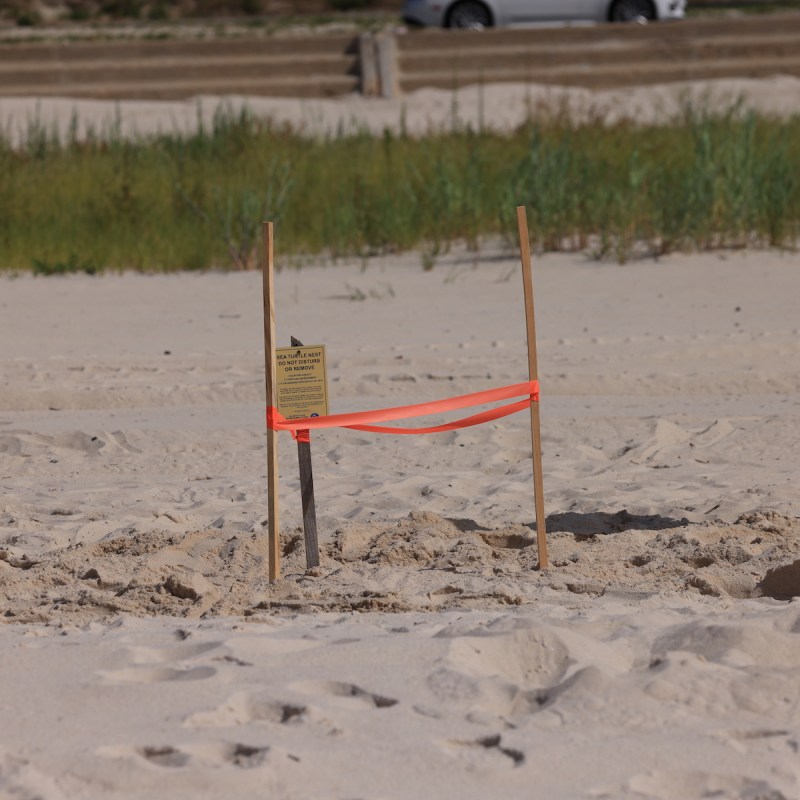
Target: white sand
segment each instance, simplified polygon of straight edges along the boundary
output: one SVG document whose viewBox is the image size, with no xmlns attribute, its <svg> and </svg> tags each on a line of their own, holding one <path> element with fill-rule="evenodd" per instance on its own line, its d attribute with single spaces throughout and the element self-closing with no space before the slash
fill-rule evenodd
<svg viewBox="0 0 800 800">
<path fill-rule="evenodd" d="M 546 500 L 552 570 L 535 572 L 529 428 L 524 413 L 486 426 L 427 438 L 376 436 L 336 430 L 315 434 L 313 449 L 322 552 L 321 568 L 305 574 L 294 444 L 282 438 L 281 458 L 285 580 L 273 587 L 265 579 L 266 470 L 260 277 L 253 274 L 0 279 L 0 620 L 0 798 L 174 798 L 545 798 L 793 800 L 800 797 L 800 489 L 799 257 L 771 252 L 678 256 L 619 267 L 568 255 L 536 259 Z M 524 321 L 517 261 L 492 251 L 444 260 L 429 274 L 411 257 L 281 273 L 278 279 L 278 337 L 328 345 L 333 411 L 356 410 L 466 393 L 525 379 Z M 403 112 L 409 132 L 451 124 L 454 95 L 427 90 L 399 102 L 251 100 L 251 108 L 317 133 L 343 125 L 398 126 Z M 708 87 L 688 85 L 603 94 L 569 92 L 572 112 L 658 120 L 675 114 L 686 91 L 700 98 Z M 567 97 L 553 90 L 508 86 L 457 94 L 459 118 L 501 128 L 519 124 L 530 106 Z M 1 99 L 0 121 L 13 138 L 34 114 L 64 131 L 73 108 L 84 125 L 108 126 L 114 105 L 86 101 Z M 799 111 L 797 79 L 714 84 L 719 103 L 741 95 L 747 107 L 781 115 Z M 196 122 L 196 104 L 121 103 L 122 132 L 188 129 Z"/>
<path fill-rule="evenodd" d="M 304 575 L 294 443 L 282 438 L 280 463 L 287 578 L 274 588 L 265 581 L 265 467 L 260 277 L 255 273 L 0 279 L 0 616 L 0 791 L 1 798 L 527 798 L 790 799 L 800 797 L 800 531 L 798 499 L 800 388 L 799 256 L 770 252 L 681 256 L 620 266 L 594 263 L 581 256 L 549 256 L 535 261 L 542 386 L 545 483 L 553 569 L 536 573 L 528 422 L 524 413 L 483 427 L 430 437 L 385 437 L 335 430 L 313 435 L 315 475 L 323 554 L 320 569 Z M 416 256 L 279 273 L 278 338 L 327 344 L 334 412 L 433 399 L 525 380 L 524 320 L 517 261 L 489 251 L 478 262 L 452 257 L 424 273 Z"/>
</svg>

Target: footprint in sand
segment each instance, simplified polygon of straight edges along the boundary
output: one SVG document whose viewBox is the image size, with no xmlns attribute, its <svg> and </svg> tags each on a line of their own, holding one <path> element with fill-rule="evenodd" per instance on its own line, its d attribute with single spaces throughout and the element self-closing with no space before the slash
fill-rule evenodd
<svg viewBox="0 0 800 800">
<path fill-rule="evenodd" d="M 525 756 L 522 751 L 504 745 L 500 733 L 472 740 L 450 740 L 443 745 L 445 750 L 460 760 L 466 760 L 472 769 L 493 769 L 499 766 L 503 766 L 513 768 L 521 766 L 525 761 Z"/>
<path fill-rule="evenodd" d="M 101 434 L 100 440 L 105 439 L 111 450 L 121 450 L 125 452 L 137 454 L 142 452 L 141 449 L 129 443 L 125 434 L 121 431 L 115 431 L 108 433 Z"/>
<path fill-rule="evenodd" d="M 213 676 L 218 672 L 215 668 L 207 666 L 200 666 L 183 669 L 166 667 L 134 667 L 108 671 L 98 671 L 97 675 L 104 684 L 123 684 L 154 683 L 172 681 L 193 681 L 206 679 Z"/>
<path fill-rule="evenodd" d="M 193 713 L 185 720 L 184 725 L 193 728 L 226 727 L 245 725 L 254 722 L 263 722 L 282 725 L 309 722 L 316 714 L 305 705 L 281 702 L 265 696 L 253 695 L 246 692 L 237 692 L 215 709 Z"/>
<path fill-rule="evenodd" d="M 126 651 L 130 656 L 130 662 L 139 665 L 150 665 L 189 660 L 205 654 L 222 646 L 222 642 L 213 641 L 201 643 L 177 645 L 172 647 L 159 648 L 141 647 L 129 647 Z"/>
<path fill-rule="evenodd" d="M 461 708 L 469 721 L 511 727 L 525 724 L 525 718 L 547 711 L 558 714 L 563 707 L 593 708 L 599 710 L 607 705 L 611 682 L 602 670 L 592 665 L 570 672 L 574 662 L 569 649 L 554 631 L 537 626 L 504 633 L 472 631 L 472 635 L 455 636 L 449 646 L 448 657 L 449 667 L 444 665 L 429 674 L 426 683 L 439 708 L 450 712 Z M 419 713 L 430 714 L 426 708 L 414 706 Z"/>
<path fill-rule="evenodd" d="M 562 679 L 572 661 L 569 651 L 558 635 L 546 628 L 535 627 L 530 629 L 521 629 L 510 633 L 494 634 L 490 632 L 476 631 L 476 635 L 461 635 L 451 641 L 448 655 L 450 663 L 461 671 L 476 677 L 490 677 L 499 676 L 513 683 L 532 688 L 547 687 Z"/>
<path fill-rule="evenodd" d="M 332 681 L 308 681 L 290 685 L 289 688 L 297 692 L 330 698 L 348 705 L 359 705 L 370 708 L 387 708 L 395 705 L 399 702 L 394 699 L 367 691 L 351 683 Z"/>
<path fill-rule="evenodd" d="M 123 651 L 124 659 L 130 666 L 115 670 L 99 671 L 97 674 L 101 682 L 108 684 L 141 684 L 174 681 L 193 681 L 207 679 L 217 674 L 218 669 L 204 664 L 193 666 L 182 663 L 205 655 L 222 647 L 223 643 L 218 640 L 208 642 L 186 643 L 160 648 L 155 648 L 143 646 L 129 647 Z"/>
<path fill-rule="evenodd" d="M 42 772 L 28 759 L 6 750 L 0 745 L 0 797 L 18 800 L 34 800 L 38 798 L 47 798 L 47 800 L 64 800 L 64 795 L 53 778 Z"/>
<path fill-rule="evenodd" d="M 230 766 L 241 768 L 254 768 L 263 765 L 266 761 L 270 750 L 269 746 L 254 745 L 239 743 L 216 742 L 191 744 L 181 747 L 169 745 L 158 745 L 135 747 L 125 745 L 104 747 L 98 750 L 99 755 L 111 758 L 142 760 L 158 768 L 173 769 Z"/>
<path fill-rule="evenodd" d="M 787 796 L 766 781 L 733 775 L 719 774 L 702 771 L 689 771 L 673 770 L 669 772 L 655 771 L 633 776 L 626 781 L 622 790 L 616 789 L 607 796 L 618 797 L 633 792 L 637 796 L 664 796 L 666 792 L 670 796 L 681 797 L 719 797 L 756 798 L 760 800 L 788 800 Z"/>
<path fill-rule="evenodd" d="M 142 758 L 153 764 L 163 767 L 177 768 L 186 766 L 190 760 L 190 756 L 186 753 L 170 746 L 153 746 L 140 748 L 138 751 Z"/>
<path fill-rule="evenodd" d="M 239 743 L 226 747 L 224 753 L 224 761 L 238 767 L 251 768 L 259 766 L 265 762 L 270 748 L 251 746 Z"/>
</svg>

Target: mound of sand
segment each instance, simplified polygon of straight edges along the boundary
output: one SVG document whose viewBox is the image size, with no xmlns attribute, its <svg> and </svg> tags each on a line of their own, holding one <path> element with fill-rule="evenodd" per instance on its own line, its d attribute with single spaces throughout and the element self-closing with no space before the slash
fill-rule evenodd
<svg viewBox="0 0 800 800">
<path fill-rule="evenodd" d="M 85 623 L 123 613 L 208 618 L 221 615 L 255 615 L 265 611 L 422 611 L 535 604 L 553 590 L 592 595 L 619 594 L 643 597 L 660 592 L 686 592 L 742 598 L 767 596 L 784 599 L 800 595 L 800 520 L 776 514 L 747 514 L 731 525 L 636 517 L 625 512 L 599 520 L 593 533 L 586 519 L 572 532 L 569 513 L 550 517 L 550 548 L 553 570 L 537 572 L 535 537 L 526 525 L 487 529 L 470 520 L 448 519 L 428 512 L 417 512 L 395 523 L 354 523 L 336 530 L 322 549 L 320 566 L 306 571 L 302 530 L 282 539 L 285 579 L 276 585 L 268 585 L 265 533 L 234 534 L 216 529 L 180 534 L 158 531 L 125 534 L 48 553 L 39 559 L 0 549 L 0 604 L 8 621 Z"/>
</svg>

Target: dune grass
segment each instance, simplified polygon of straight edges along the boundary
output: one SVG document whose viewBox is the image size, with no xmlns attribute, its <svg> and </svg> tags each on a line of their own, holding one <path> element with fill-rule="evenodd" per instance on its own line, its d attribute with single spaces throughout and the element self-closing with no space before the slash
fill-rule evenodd
<svg viewBox="0 0 800 800">
<path fill-rule="evenodd" d="M 489 236 L 514 244 L 514 208 L 527 204 L 533 245 L 540 250 L 585 250 L 596 257 L 626 261 L 634 255 L 748 246 L 795 247 L 800 229 L 800 119 L 763 119 L 734 109 L 715 115 L 688 110 L 681 120 L 662 126 L 576 124 L 557 114 L 506 135 L 474 130 L 454 122 L 448 130 L 417 139 L 387 131 L 380 137 L 357 131 L 311 139 L 243 113 L 217 112 L 213 124 L 190 135 L 166 135 L 130 141 L 114 130 L 80 140 L 75 127 L 63 138 L 32 122 L 21 148 L 0 140 L 0 269 L 43 273 L 129 269 L 155 271 L 250 268 L 258 264 L 259 224 L 263 218 L 276 219 L 276 247 L 283 263 L 301 263 L 307 256 L 350 257 L 418 249 L 426 267 L 456 242 L 477 250 Z"/>
</svg>

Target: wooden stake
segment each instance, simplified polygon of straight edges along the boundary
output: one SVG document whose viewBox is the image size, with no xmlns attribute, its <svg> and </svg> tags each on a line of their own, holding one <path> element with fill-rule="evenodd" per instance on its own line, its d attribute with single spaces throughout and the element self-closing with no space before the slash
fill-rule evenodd
<svg viewBox="0 0 800 800">
<path fill-rule="evenodd" d="M 529 380 L 534 381 L 538 380 L 538 368 L 533 293 L 532 269 L 526 211 L 524 205 L 516 208 L 517 216 L 525 302 L 529 373 Z M 541 453 L 540 411 L 538 402 L 531 402 L 531 429 L 533 464 L 533 477 L 539 570 L 548 569 L 548 564 L 542 464 Z"/>
<path fill-rule="evenodd" d="M 263 290 L 266 403 L 268 407 L 277 408 L 277 399 L 275 364 L 275 314 L 274 291 L 273 246 L 273 222 L 263 222 Z M 267 448 L 268 510 L 268 547 L 269 579 L 272 583 L 280 578 L 279 506 L 278 487 L 278 433 L 267 425 Z"/>
<path fill-rule="evenodd" d="M 301 434 L 308 434 L 308 431 L 298 431 L 298 437 L 297 444 L 302 506 L 306 561 L 308 569 L 319 566 L 319 552 L 315 505 L 311 451 L 311 441 L 301 441 Z M 303 343 L 291 336 L 291 347 L 302 347 Z"/>
</svg>

